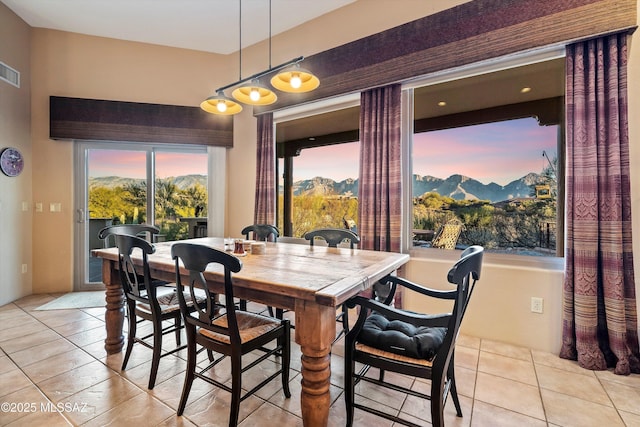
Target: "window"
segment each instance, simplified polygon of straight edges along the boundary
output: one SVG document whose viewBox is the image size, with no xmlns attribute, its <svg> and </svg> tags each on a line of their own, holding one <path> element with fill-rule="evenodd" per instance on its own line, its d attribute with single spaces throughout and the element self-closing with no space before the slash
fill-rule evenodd
<svg viewBox="0 0 640 427">
<path fill-rule="evenodd" d="M 358 200 L 357 196 L 359 167 L 359 155 L 360 145 L 358 141 L 301 150 L 299 156 L 293 158 L 292 217 L 292 237 L 302 237 L 306 232 L 319 228 L 349 228 L 355 230 L 357 226 Z M 283 194 L 281 190 L 279 198 L 283 200 Z"/>
<path fill-rule="evenodd" d="M 277 223 L 282 236 L 302 237 L 307 232 L 317 228 L 349 228 L 357 232 L 359 156 L 359 105 L 351 100 L 347 106 L 334 107 L 328 111 L 314 111 L 301 117 L 276 120 L 276 137 L 278 158 L 278 177 Z"/>
<path fill-rule="evenodd" d="M 88 208 L 90 220 L 98 219 L 107 220 L 111 223 L 141 223 L 153 221 L 160 229 L 161 239 L 178 240 L 194 236 L 194 230 L 190 230 L 188 220 L 199 217 L 206 228 L 207 202 L 207 152 L 180 152 L 157 149 L 149 151 L 131 150 L 117 150 L 102 148 L 88 150 Z M 152 171 L 147 168 L 148 160 L 153 164 L 153 187 L 149 185 L 147 178 Z M 152 195 L 153 214 L 147 208 L 148 194 Z"/>
<path fill-rule="evenodd" d="M 79 290 L 92 289 L 102 284 L 101 261 L 90 256 L 91 249 L 104 247 L 105 243 L 98 238 L 98 231 L 106 226 L 121 223 L 153 223 L 161 229 L 158 241 L 183 239 L 207 234 L 209 157 L 207 148 L 192 146 L 156 146 L 149 144 L 133 144 L 109 142 L 81 142 L 76 145 L 76 210 L 77 214 L 76 239 L 76 251 L 77 255 L 75 288 Z"/>
<path fill-rule="evenodd" d="M 557 146 L 558 126 L 540 126 L 535 118 L 526 118 L 414 134 L 413 143 L 413 246 L 429 246 L 435 232 L 452 220 L 460 220 L 463 226 L 457 242 L 459 247 L 479 244 L 489 251 L 528 255 L 554 256 L 556 252 L 557 180 Z"/>
<path fill-rule="evenodd" d="M 564 181 L 562 166 L 564 144 L 562 128 L 564 96 L 564 49 L 549 49 L 475 64 L 418 78 L 403 85 L 403 156 L 404 160 L 403 221 L 406 248 L 426 246 L 440 227 L 447 221 L 457 219 L 462 222 L 462 234 L 457 238 L 459 247 L 480 243 L 489 250 L 528 255 L 562 255 L 564 214 L 562 197 Z M 327 104 L 319 111 L 299 110 L 275 114 L 279 180 L 278 185 L 278 223 L 283 235 L 300 237 L 313 224 L 321 224 L 326 206 L 306 200 L 304 208 L 296 197 L 304 192 L 317 194 L 323 186 L 322 181 L 303 183 L 316 177 L 339 179 L 315 168 L 324 167 L 328 172 L 332 166 L 322 161 L 326 149 L 333 162 L 342 157 L 341 146 L 359 139 L 359 106 L 352 100 L 353 106 L 342 108 L 339 99 L 334 106 Z M 527 157 L 528 163 L 513 160 L 515 155 Z M 474 174 L 482 166 L 491 173 Z M 489 134 L 494 145 L 483 143 Z M 353 154 L 353 165 L 359 164 L 358 156 Z M 328 216 L 335 221 L 339 215 L 334 213 Z M 341 117 L 351 114 L 351 121 Z M 503 165 L 497 162 L 501 159 L 507 159 Z"/>
</svg>

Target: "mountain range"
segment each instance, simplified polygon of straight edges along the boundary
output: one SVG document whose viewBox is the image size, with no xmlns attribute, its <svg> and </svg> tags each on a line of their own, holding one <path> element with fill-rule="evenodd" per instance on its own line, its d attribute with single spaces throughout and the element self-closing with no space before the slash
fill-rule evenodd
<svg viewBox="0 0 640 427">
<path fill-rule="evenodd" d="M 88 181 L 89 187 L 90 190 L 98 187 L 112 188 L 119 187 L 124 187 L 130 185 L 139 185 L 145 183 L 146 179 L 140 179 L 112 176 L 106 176 L 104 177 L 90 177 Z M 175 184 L 179 190 L 183 190 L 192 186 L 198 183 L 206 188 L 207 184 L 207 179 L 206 175 L 194 174 L 190 175 L 186 175 L 166 178 Z"/>
<path fill-rule="evenodd" d="M 515 198 L 531 197 L 531 186 L 540 181 L 540 174 L 530 173 L 521 178 L 513 181 L 504 186 L 494 183 L 484 184 L 472 178 L 457 174 L 444 179 L 429 176 L 413 175 L 413 197 L 418 197 L 428 192 L 433 192 L 459 200 L 488 200 L 494 203 Z M 293 186 L 293 195 L 316 195 L 358 197 L 358 180 L 350 178 L 340 181 L 336 181 L 329 178 L 317 177 L 311 179 L 296 181 Z M 89 177 L 89 188 L 102 187 L 112 188 L 120 186 L 143 183 L 145 179 L 139 179 L 111 176 L 107 177 Z M 183 190 L 197 183 L 206 187 L 206 176 L 196 174 L 166 178 L 173 181 L 179 189 Z"/>
<path fill-rule="evenodd" d="M 433 192 L 459 200 L 488 200 L 493 203 L 516 198 L 531 197 L 531 186 L 540 181 L 540 174 L 530 173 L 521 178 L 513 181 L 504 186 L 494 183 L 484 184 L 472 178 L 457 174 L 444 179 L 429 176 L 413 175 L 413 197 L 418 197 L 428 192 Z M 358 196 L 358 179 L 349 179 L 337 182 L 328 178 L 316 177 L 312 179 L 294 182 L 293 191 L 294 195 L 315 195 Z"/>
</svg>

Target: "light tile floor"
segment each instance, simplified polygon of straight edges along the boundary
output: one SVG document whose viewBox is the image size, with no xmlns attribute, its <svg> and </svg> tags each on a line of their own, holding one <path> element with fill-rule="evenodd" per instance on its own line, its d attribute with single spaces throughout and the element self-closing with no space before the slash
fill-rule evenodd
<svg viewBox="0 0 640 427">
<path fill-rule="evenodd" d="M 122 354 L 107 356 L 103 347 L 104 333 L 104 308 L 40 311 L 34 310 L 58 295 L 33 295 L 0 307 L 0 425 L 59 426 L 75 425 L 109 426 L 227 426 L 229 394 L 201 381 L 195 380 L 184 416 L 175 415 L 186 367 L 185 354 L 180 353 L 162 359 L 159 375 L 154 391 L 146 390 L 151 351 L 136 345 L 126 371 L 120 372 Z M 598 426 L 640 426 L 640 375 L 616 376 L 611 371 L 593 372 L 579 368 L 576 363 L 560 359 L 556 355 L 462 335 L 456 349 L 457 379 L 464 416 L 457 419 L 450 401 L 446 409 L 448 426 Z M 285 399 L 278 379 L 241 404 L 241 426 L 301 426 L 300 400 L 300 351 L 295 343 L 292 347 L 291 398 Z M 386 391 L 364 384 L 359 397 L 389 411 L 399 411 L 419 424 L 430 425 L 429 403 L 395 392 Z M 330 426 L 344 426 L 345 412 L 341 386 L 343 381 L 343 348 L 339 340 L 332 353 L 331 399 Z M 356 410 L 356 426 L 392 426 L 388 421 Z M 270 367 L 267 363 L 245 378 L 247 384 L 256 383 L 268 373 Z M 419 389 L 428 387 L 428 383 L 398 376 L 396 380 Z M 213 374 L 224 380 L 229 379 L 228 366 L 222 366 Z"/>
</svg>

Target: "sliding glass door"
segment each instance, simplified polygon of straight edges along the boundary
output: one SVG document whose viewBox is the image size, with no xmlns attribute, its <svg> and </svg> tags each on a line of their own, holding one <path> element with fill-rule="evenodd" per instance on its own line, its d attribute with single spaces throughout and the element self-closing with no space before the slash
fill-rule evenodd
<svg viewBox="0 0 640 427">
<path fill-rule="evenodd" d="M 125 144 L 98 142 L 83 142 L 76 145 L 76 220 L 75 237 L 76 257 L 75 290 L 101 289 L 102 285 L 101 261 L 90 256 L 90 250 L 114 245 L 112 240 L 104 241 L 98 238 L 98 232 L 104 227 L 115 224 L 132 224 L 145 223 L 157 225 L 161 230 L 156 241 L 177 240 L 207 235 L 208 175 L 208 157 L 206 148 L 200 147 L 155 145 L 151 144 Z"/>
</svg>

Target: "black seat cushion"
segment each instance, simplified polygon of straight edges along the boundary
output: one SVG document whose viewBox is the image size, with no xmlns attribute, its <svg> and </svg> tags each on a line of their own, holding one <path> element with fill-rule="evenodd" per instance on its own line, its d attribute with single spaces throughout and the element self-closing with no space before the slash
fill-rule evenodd
<svg viewBox="0 0 640 427">
<path fill-rule="evenodd" d="M 367 318 L 363 327 L 358 337 L 358 341 L 366 345 L 386 351 L 414 358 L 421 359 L 432 360 L 442 344 L 448 328 L 430 327 L 417 327 L 411 324 L 397 320 L 390 321 L 385 317 L 377 313 L 374 313 Z"/>
</svg>

